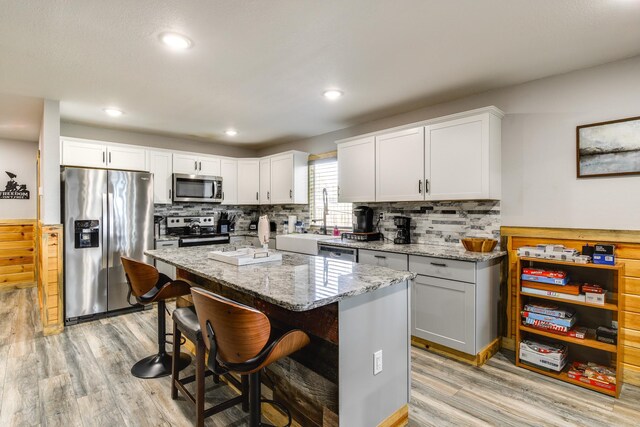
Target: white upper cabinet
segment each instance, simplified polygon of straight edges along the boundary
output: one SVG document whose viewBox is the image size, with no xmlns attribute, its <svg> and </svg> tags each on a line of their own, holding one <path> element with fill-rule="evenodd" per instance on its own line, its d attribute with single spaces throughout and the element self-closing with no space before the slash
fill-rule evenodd
<svg viewBox="0 0 640 427">
<path fill-rule="evenodd" d="M 62 138 L 61 143 L 62 156 L 61 159 L 61 164 L 67 166 L 73 166 L 97 168 L 107 168 L 111 169 L 144 171 L 148 170 L 146 162 L 146 152 L 144 148 L 119 144 L 106 143 L 98 141 L 82 140 Z"/>
<path fill-rule="evenodd" d="M 380 132 L 375 135 L 338 142 L 339 198 L 340 202 L 448 200 L 464 200 L 501 199 L 501 120 L 505 113 L 494 107 L 486 107 L 479 109 L 430 120 L 394 131 Z M 375 153 L 370 149 L 375 138 Z M 373 172 L 375 179 L 371 178 Z"/>
<path fill-rule="evenodd" d="M 293 154 L 287 154 L 285 155 L 275 156 L 271 158 L 271 204 L 280 204 L 293 203 L 294 171 L 293 158 Z"/>
<path fill-rule="evenodd" d="M 172 204 L 172 173 L 173 169 L 172 164 L 172 153 L 168 151 L 156 151 L 148 150 L 148 159 L 149 171 L 154 175 L 154 203 L 161 204 Z"/>
<path fill-rule="evenodd" d="M 259 167 L 259 193 L 260 191 L 259 200 L 259 204 L 263 205 L 267 205 L 271 204 L 271 158 L 264 158 L 260 160 Z"/>
<path fill-rule="evenodd" d="M 198 174 L 198 156 L 190 154 L 182 153 L 173 153 L 173 173 L 186 174 L 195 175 L 193 174 Z"/>
<path fill-rule="evenodd" d="M 221 176 L 221 159 L 219 158 L 207 156 L 198 156 L 198 175 L 215 176 Z"/>
<path fill-rule="evenodd" d="M 238 203 L 238 161 L 234 159 L 220 159 L 221 167 L 220 175 L 223 179 L 223 197 L 222 204 L 231 205 Z"/>
<path fill-rule="evenodd" d="M 106 145 L 107 144 L 87 141 L 78 141 L 66 139 L 62 139 L 61 144 L 62 154 L 61 158 L 62 160 L 61 164 L 68 166 L 76 166 L 100 168 L 104 168 L 107 166 Z"/>
<path fill-rule="evenodd" d="M 338 158 L 338 202 L 366 202 L 375 200 L 375 141 L 374 137 L 369 137 L 339 144 L 337 148 Z"/>
<path fill-rule="evenodd" d="M 130 146 L 116 145 L 107 145 L 107 167 L 110 169 L 143 171 L 148 170 L 146 163 L 146 152 L 144 148 Z"/>
<path fill-rule="evenodd" d="M 291 151 L 261 159 L 260 162 L 260 204 L 304 204 L 308 203 L 308 153 L 295 151 Z"/>
<path fill-rule="evenodd" d="M 426 200 L 500 199 L 500 119 L 488 112 L 472 116 L 430 125 L 425 128 L 425 176 L 428 181 L 428 189 Z"/>
<path fill-rule="evenodd" d="M 376 174 L 375 185 L 376 201 L 411 201 L 424 199 L 424 127 L 419 127 L 376 136 L 375 141 L 376 151 L 375 168 Z"/>
<path fill-rule="evenodd" d="M 239 159 L 237 162 L 237 203 L 243 205 L 255 205 L 259 203 L 260 181 L 260 161 L 257 159 Z M 223 181 L 223 189 L 225 185 Z"/>
</svg>

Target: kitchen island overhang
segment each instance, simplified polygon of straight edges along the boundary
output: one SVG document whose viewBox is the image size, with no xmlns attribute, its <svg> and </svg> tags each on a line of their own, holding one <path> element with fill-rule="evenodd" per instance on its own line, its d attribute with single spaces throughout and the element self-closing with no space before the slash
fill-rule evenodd
<svg viewBox="0 0 640 427">
<path fill-rule="evenodd" d="M 269 368 L 264 382 L 273 390 L 273 397 L 289 407 L 294 417 L 303 425 L 331 425 L 360 426 L 377 425 L 393 415 L 406 410 L 409 401 L 410 379 L 410 297 L 409 286 L 414 274 L 385 268 L 320 257 L 283 253 L 283 261 L 239 267 L 208 259 L 207 254 L 212 248 L 194 247 L 152 250 L 145 252 L 151 257 L 175 266 L 179 277 L 190 280 L 197 285 L 261 310 L 269 317 L 275 329 L 301 328 L 311 336 L 311 344 L 299 352 Z M 374 353 L 382 351 L 382 371 L 374 375 Z"/>
</svg>

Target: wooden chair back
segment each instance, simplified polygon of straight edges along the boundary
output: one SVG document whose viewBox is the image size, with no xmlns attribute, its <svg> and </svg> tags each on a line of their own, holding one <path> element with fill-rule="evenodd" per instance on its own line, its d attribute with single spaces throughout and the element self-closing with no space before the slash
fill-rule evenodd
<svg viewBox="0 0 640 427">
<path fill-rule="evenodd" d="M 207 348 L 210 349 L 211 345 L 207 336 L 207 323 L 211 324 L 215 337 L 215 342 L 219 359 L 223 362 L 232 363 L 242 363 L 257 356 L 269 340 L 271 329 L 270 321 L 265 314 L 255 309 L 222 297 L 206 290 L 201 288 L 191 288 L 192 296 L 198 319 L 204 335 Z"/>
<path fill-rule="evenodd" d="M 150 291 L 155 286 L 159 279 L 159 273 L 154 266 L 123 256 L 121 258 L 124 269 L 131 292 L 136 298 L 138 298 Z"/>
</svg>

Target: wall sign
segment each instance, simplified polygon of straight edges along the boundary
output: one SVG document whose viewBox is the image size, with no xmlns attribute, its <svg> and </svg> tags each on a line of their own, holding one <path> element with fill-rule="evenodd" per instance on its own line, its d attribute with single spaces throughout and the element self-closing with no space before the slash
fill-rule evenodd
<svg viewBox="0 0 640 427">
<path fill-rule="evenodd" d="M 14 173 L 7 171 L 4 172 L 9 176 L 9 180 L 6 184 L 4 191 L 0 191 L 0 199 L 19 199 L 26 200 L 30 198 L 30 193 L 27 189 L 26 184 L 20 184 L 16 181 L 17 175 Z"/>
</svg>

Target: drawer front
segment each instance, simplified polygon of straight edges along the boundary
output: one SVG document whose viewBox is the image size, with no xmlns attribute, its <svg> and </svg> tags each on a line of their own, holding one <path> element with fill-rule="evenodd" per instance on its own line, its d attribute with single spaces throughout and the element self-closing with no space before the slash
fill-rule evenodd
<svg viewBox="0 0 640 427">
<path fill-rule="evenodd" d="M 155 242 L 155 245 L 156 249 L 167 248 L 175 248 L 179 247 L 178 240 L 172 240 L 170 241 L 159 241 Z"/>
<path fill-rule="evenodd" d="M 409 271 L 419 274 L 446 279 L 466 282 L 471 283 L 475 283 L 475 263 L 471 262 L 432 257 L 409 255 Z"/>
<path fill-rule="evenodd" d="M 418 275 L 412 282 L 412 289 L 411 302 L 412 306 L 411 325 L 411 333 L 415 336 L 469 354 L 476 355 L 475 334 L 475 285 L 468 283 Z"/>
<path fill-rule="evenodd" d="M 378 266 L 385 267 L 400 271 L 408 271 L 408 256 L 404 254 L 399 254 L 386 252 L 366 250 L 360 249 L 358 254 L 359 258 L 359 263 Z"/>
</svg>

